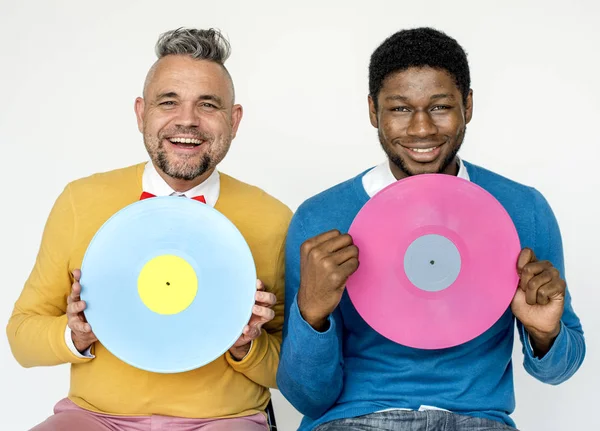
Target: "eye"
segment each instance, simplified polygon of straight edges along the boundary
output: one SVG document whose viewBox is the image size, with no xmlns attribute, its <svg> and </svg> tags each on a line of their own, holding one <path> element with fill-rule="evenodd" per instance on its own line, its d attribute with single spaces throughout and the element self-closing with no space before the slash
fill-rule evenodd
<svg viewBox="0 0 600 431">
<path fill-rule="evenodd" d="M 435 105 L 437 106 L 433 106 L 431 110 L 434 111 L 447 110 L 452 108 L 451 106 L 443 105 Z"/>
<path fill-rule="evenodd" d="M 175 101 L 163 101 L 165 102 L 161 102 L 159 105 L 168 107 L 175 106 Z"/>
<path fill-rule="evenodd" d="M 203 108 L 208 109 L 217 109 L 217 107 L 215 105 L 208 102 L 204 102 L 199 105 Z"/>
<path fill-rule="evenodd" d="M 391 109 L 392 111 L 401 112 L 410 112 L 409 108 L 408 108 L 404 106 L 399 106 Z"/>
</svg>

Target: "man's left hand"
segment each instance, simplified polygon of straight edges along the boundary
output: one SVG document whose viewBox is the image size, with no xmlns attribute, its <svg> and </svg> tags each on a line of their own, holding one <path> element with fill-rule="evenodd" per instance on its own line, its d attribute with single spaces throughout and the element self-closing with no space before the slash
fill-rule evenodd
<svg viewBox="0 0 600 431">
<path fill-rule="evenodd" d="M 549 261 L 538 261 L 533 251 L 528 248 L 524 248 L 519 255 L 517 263 L 517 268 L 520 280 L 516 293 L 511 303 L 511 308 L 514 315 L 524 326 L 530 337 L 536 356 L 542 357 L 549 351 L 560 330 L 560 323 L 564 308 L 564 302 L 566 287 L 566 282 L 562 279 L 558 270 Z"/>
<path fill-rule="evenodd" d="M 277 299 L 275 294 L 264 291 L 264 284 L 258 279 L 256 285 L 257 290 L 255 296 L 255 303 L 252 311 L 252 315 L 248 323 L 244 328 L 242 334 L 235 343 L 229 350 L 232 356 L 237 360 L 241 360 L 246 356 L 250 349 L 252 340 L 258 338 L 261 334 L 263 325 L 274 318 L 275 314 L 271 307 L 276 304 Z"/>
</svg>

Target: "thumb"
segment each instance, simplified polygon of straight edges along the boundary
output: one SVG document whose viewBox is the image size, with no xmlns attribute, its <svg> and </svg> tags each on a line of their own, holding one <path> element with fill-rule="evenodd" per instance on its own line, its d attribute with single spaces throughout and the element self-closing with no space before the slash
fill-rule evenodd
<svg viewBox="0 0 600 431">
<path fill-rule="evenodd" d="M 518 314 L 514 311 L 517 311 L 522 308 L 525 303 L 526 305 L 526 296 L 525 292 L 521 289 L 516 289 L 515 295 L 514 296 L 511 302 L 511 309 L 513 310 L 513 314 Z"/>
<path fill-rule="evenodd" d="M 524 248 L 520 253 L 518 257 L 517 264 L 517 268 L 519 275 L 520 275 L 524 267 L 529 263 L 537 261 L 537 259 L 534 252 L 529 248 Z"/>
</svg>

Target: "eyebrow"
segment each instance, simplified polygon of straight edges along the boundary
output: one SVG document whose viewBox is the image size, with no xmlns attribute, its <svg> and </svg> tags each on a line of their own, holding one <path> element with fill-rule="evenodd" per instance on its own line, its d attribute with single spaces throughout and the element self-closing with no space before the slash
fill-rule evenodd
<svg viewBox="0 0 600 431">
<path fill-rule="evenodd" d="M 202 95 L 198 97 L 198 100 L 201 101 L 213 101 L 220 105 L 224 104 L 223 103 L 222 100 L 219 96 L 211 94 L 206 94 L 208 95 Z"/>
<path fill-rule="evenodd" d="M 448 93 L 442 93 L 438 94 L 435 94 L 430 97 L 430 100 L 434 100 L 446 98 L 451 99 L 455 99 L 455 95 Z M 395 100 L 407 102 L 410 100 L 406 97 L 401 95 L 391 95 L 386 97 L 386 100 L 393 101 Z"/>
<path fill-rule="evenodd" d="M 178 97 L 177 93 L 173 92 L 168 92 L 157 95 L 156 99 L 170 98 L 174 98 Z"/>
<path fill-rule="evenodd" d="M 439 94 L 431 95 L 430 100 L 434 100 L 446 98 L 454 100 L 455 98 L 456 97 L 452 94 L 448 93 L 443 93 Z"/>
<path fill-rule="evenodd" d="M 222 100 L 219 96 L 212 94 L 207 94 L 203 95 L 200 95 L 197 100 L 200 101 L 213 101 L 220 105 L 222 105 Z M 166 98 L 178 98 L 179 96 L 176 92 L 170 91 L 169 92 L 161 93 L 157 96 L 157 100 L 163 99 Z"/>
<path fill-rule="evenodd" d="M 386 97 L 386 100 L 392 101 L 396 100 L 403 101 L 408 101 L 408 98 L 404 96 L 398 95 L 391 95 Z"/>
</svg>

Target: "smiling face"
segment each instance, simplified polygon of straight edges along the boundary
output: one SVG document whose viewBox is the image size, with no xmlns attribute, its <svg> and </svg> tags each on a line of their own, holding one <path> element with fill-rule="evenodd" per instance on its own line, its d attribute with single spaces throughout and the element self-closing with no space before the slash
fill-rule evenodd
<svg viewBox="0 0 600 431">
<path fill-rule="evenodd" d="M 144 98 L 136 99 L 135 108 L 139 129 L 143 134 L 145 146 L 152 161 L 163 178 L 175 189 L 188 189 L 204 181 L 227 154 L 242 116 L 242 106 L 233 104 L 233 87 L 227 71 L 219 64 L 205 60 L 197 60 L 185 55 L 169 55 L 159 60 L 149 74 L 144 91 Z"/>
<path fill-rule="evenodd" d="M 460 91 L 452 77 L 446 71 L 427 67 L 413 67 L 391 74 L 383 80 L 383 85 L 377 96 L 377 103 L 369 96 L 370 119 L 373 126 L 377 128 L 381 145 L 389 159 L 393 174 L 398 179 L 409 176 L 427 173 L 443 173 L 456 175 L 458 170 L 456 155 L 463 141 L 466 129 L 472 115 L 472 93 L 470 91 L 465 104 Z"/>
</svg>

